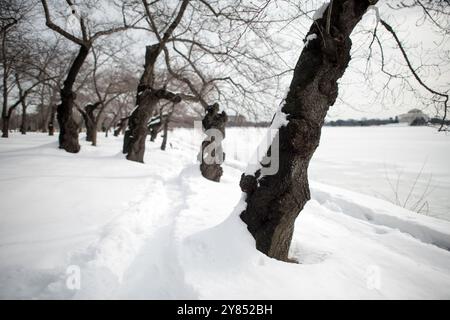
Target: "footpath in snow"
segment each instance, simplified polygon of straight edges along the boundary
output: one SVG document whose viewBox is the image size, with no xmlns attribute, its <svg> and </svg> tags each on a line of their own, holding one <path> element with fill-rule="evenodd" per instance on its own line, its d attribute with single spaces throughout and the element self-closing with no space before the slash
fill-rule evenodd
<svg viewBox="0 0 450 320">
<path fill-rule="evenodd" d="M 122 138 L 100 138 L 98 148 L 83 143 L 81 153 L 74 155 L 58 150 L 56 139 L 42 134 L 14 135 L 0 141 L 0 190 L 2 205 L 0 216 L 0 298 L 75 299 L 299 299 L 305 298 L 396 299 L 415 299 L 450 298 L 450 222 L 416 214 L 387 202 L 339 188 L 311 182 L 312 198 L 297 219 L 291 254 L 299 263 L 283 263 L 269 258 L 257 251 L 253 239 L 239 218 L 243 203 L 238 183 L 246 162 L 231 161 L 224 166 L 224 175 L 221 183 L 210 182 L 202 178 L 195 162 L 197 146 L 187 139 L 185 129 L 171 133 L 171 145 L 166 152 L 159 150 L 159 143 L 149 143 L 144 165 L 126 161 L 120 153 Z M 71 270 L 80 270 L 80 289 L 72 290 L 66 284 Z"/>
</svg>

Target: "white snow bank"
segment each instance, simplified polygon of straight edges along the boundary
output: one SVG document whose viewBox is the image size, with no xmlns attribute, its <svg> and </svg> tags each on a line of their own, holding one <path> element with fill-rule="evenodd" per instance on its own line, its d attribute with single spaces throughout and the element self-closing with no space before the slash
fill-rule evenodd
<svg viewBox="0 0 450 320">
<path fill-rule="evenodd" d="M 314 197 L 321 205 L 334 211 L 349 215 L 358 219 L 370 222 L 371 224 L 389 227 L 410 235 L 419 240 L 425 243 L 434 245 L 443 249 L 450 251 L 450 222 L 440 220 L 412 212 L 394 205 L 386 201 L 349 191 L 317 183 L 313 183 L 311 188 Z"/>
</svg>

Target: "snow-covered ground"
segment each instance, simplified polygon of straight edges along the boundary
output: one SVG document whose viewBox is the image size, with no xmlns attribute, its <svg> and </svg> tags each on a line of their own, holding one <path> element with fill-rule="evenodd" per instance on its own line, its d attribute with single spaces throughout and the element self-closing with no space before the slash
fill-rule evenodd
<svg viewBox="0 0 450 320">
<path fill-rule="evenodd" d="M 249 157 L 248 146 L 255 145 L 261 135 L 261 129 L 229 129 L 225 142 L 227 159 L 221 184 L 201 178 L 195 159 L 198 142 L 190 130 L 177 130 L 170 135 L 170 145 L 166 152 L 159 151 L 159 143 L 149 143 L 144 165 L 125 161 L 121 153 L 121 138 L 99 138 L 99 147 L 92 147 L 83 141 L 81 153 L 74 155 L 58 150 L 56 139 L 42 134 L 14 135 L 0 142 L 0 298 L 126 298 L 149 299 L 180 298 L 198 299 L 283 298 L 291 299 L 304 298 L 407 298 L 450 298 L 450 222 L 411 212 L 384 200 L 354 192 L 369 193 L 383 182 L 383 170 L 396 166 L 412 177 L 428 158 L 424 172 L 432 173 L 443 202 L 429 207 L 444 216 L 448 212 L 449 168 L 444 164 L 449 154 L 449 137 L 437 136 L 426 128 L 326 128 L 311 169 L 312 198 L 297 220 L 291 254 L 300 264 L 284 263 L 268 258 L 256 250 L 253 239 L 238 216 L 242 209 L 241 193 L 238 186 L 239 179 Z M 69 284 L 79 269 L 80 290 Z"/>
<path fill-rule="evenodd" d="M 435 128 L 388 125 L 375 127 L 324 127 L 320 145 L 315 154 L 311 164 L 309 173 L 312 180 L 366 194 L 398 204 L 411 210 L 450 221 L 450 135 L 438 132 Z M 227 131 L 227 138 L 224 142 L 230 155 L 235 154 L 234 158 L 246 162 L 250 158 L 245 153 L 246 143 L 236 143 L 244 137 L 243 141 L 249 141 L 256 144 L 265 132 L 263 128 L 254 128 L 244 131 L 234 128 Z"/>
</svg>

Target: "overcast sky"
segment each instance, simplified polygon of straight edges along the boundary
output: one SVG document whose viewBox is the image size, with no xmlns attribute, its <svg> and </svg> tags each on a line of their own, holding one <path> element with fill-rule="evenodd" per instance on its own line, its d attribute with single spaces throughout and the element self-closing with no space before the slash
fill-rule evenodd
<svg viewBox="0 0 450 320">
<path fill-rule="evenodd" d="M 381 56 L 376 44 L 374 48 L 370 78 L 373 83 L 373 89 L 367 82 L 361 71 L 365 70 L 368 47 L 372 37 L 368 34 L 363 34 L 360 30 L 372 30 L 376 24 L 375 11 L 371 10 L 366 15 L 353 34 L 353 50 L 351 63 L 340 83 L 339 99 L 330 110 L 328 119 L 364 118 L 378 118 L 393 117 L 414 108 L 423 108 L 423 106 L 413 93 L 402 87 L 400 81 L 391 81 L 389 89 L 381 90 L 387 79 L 381 72 Z M 387 1 L 379 0 L 378 6 L 381 18 L 385 20 L 393 26 L 402 42 L 407 49 L 415 68 L 424 65 L 445 61 L 450 62 L 450 42 L 447 35 L 445 39 L 428 24 L 419 25 L 422 12 L 420 8 L 397 11 L 391 9 L 386 5 Z M 408 69 L 404 67 L 406 64 L 390 34 L 379 25 L 378 32 L 383 44 L 385 59 L 389 62 L 387 69 L 392 72 L 397 72 L 411 77 L 410 81 L 415 86 L 416 92 L 429 97 L 412 78 Z M 438 90 L 444 91 L 450 89 L 450 72 L 448 63 L 439 69 L 425 66 L 418 71 L 429 86 Z M 431 116 L 435 115 L 435 108 L 429 107 L 423 111 Z M 376 97 L 377 91 L 384 91 L 385 97 Z M 392 5 L 399 1 L 390 1 Z"/>
</svg>

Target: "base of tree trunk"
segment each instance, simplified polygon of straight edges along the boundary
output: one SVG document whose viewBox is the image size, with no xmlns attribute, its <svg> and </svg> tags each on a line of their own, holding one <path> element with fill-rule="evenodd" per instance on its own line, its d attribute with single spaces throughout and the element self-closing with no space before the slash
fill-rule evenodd
<svg viewBox="0 0 450 320">
<path fill-rule="evenodd" d="M 93 137 L 94 133 L 94 129 L 88 126 L 86 126 L 86 141 L 88 142 L 92 142 L 94 138 Z"/>
<path fill-rule="evenodd" d="M 79 137 L 79 126 L 75 121 L 72 116 L 72 109 L 74 94 L 72 93 L 70 97 L 64 97 L 71 101 L 63 101 L 63 103 L 58 106 L 57 111 L 57 118 L 59 125 L 60 129 L 59 138 L 59 148 L 64 150 L 70 153 L 77 153 L 80 151 L 80 147 L 78 139 Z"/>
<path fill-rule="evenodd" d="M 77 153 L 80 151 L 80 147 L 78 139 L 78 126 L 76 122 L 72 119 L 71 119 L 62 124 L 60 123 L 59 146 L 59 148 L 64 150 L 70 153 Z"/>
<path fill-rule="evenodd" d="M 170 118 L 169 116 L 164 120 L 163 131 L 163 140 L 161 146 L 161 150 L 165 151 L 167 143 L 168 137 L 168 130 L 169 118 Z"/>
<path fill-rule="evenodd" d="M 9 136 L 9 118 L 7 117 L 3 117 L 2 120 L 2 133 L 1 137 L 4 138 L 8 138 Z"/>
<path fill-rule="evenodd" d="M 138 94 L 137 105 L 138 105 L 130 116 L 128 123 L 128 129 L 125 134 L 123 152 L 127 154 L 126 158 L 129 160 L 144 163 L 145 146 L 146 138 L 148 134 L 148 122 L 153 114 L 155 107 L 160 100 L 163 99 L 176 103 L 174 104 L 181 102 L 181 97 L 178 95 L 163 89 L 153 89 L 149 87 L 144 87 L 146 89 L 138 88 Z"/>
<path fill-rule="evenodd" d="M 200 169 L 202 176 L 209 180 L 217 182 L 220 182 L 221 177 L 223 174 L 223 170 L 220 164 L 209 164 L 201 163 L 200 165 Z"/>
<path fill-rule="evenodd" d="M 123 152 L 127 154 L 126 158 L 131 161 L 141 162 L 142 163 L 144 162 L 145 146 L 146 138 L 148 133 L 147 124 L 151 116 L 155 102 L 153 100 L 150 105 L 147 106 L 147 108 L 138 108 L 134 111 L 130 117 L 129 122 L 129 126 L 128 130 L 126 130 L 124 138 Z"/>
<path fill-rule="evenodd" d="M 53 136 L 54 134 L 54 130 L 55 132 L 54 128 L 53 123 L 50 123 L 48 126 L 48 134 L 49 136 Z"/>
<path fill-rule="evenodd" d="M 91 140 L 92 144 L 90 145 L 94 146 L 97 146 L 97 135 L 98 133 L 96 129 L 94 129 L 92 133 Z"/>
</svg>

